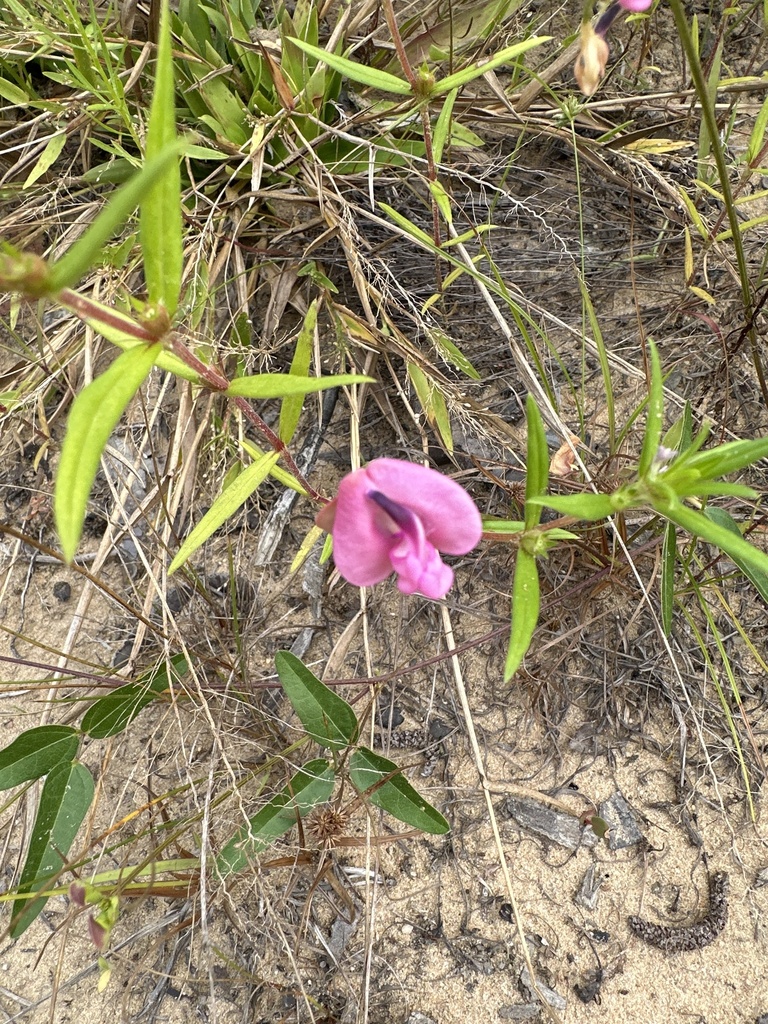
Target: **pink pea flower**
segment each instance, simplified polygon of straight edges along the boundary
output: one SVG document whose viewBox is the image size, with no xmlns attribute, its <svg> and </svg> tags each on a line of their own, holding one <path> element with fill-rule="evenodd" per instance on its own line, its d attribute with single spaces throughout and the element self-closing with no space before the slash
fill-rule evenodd
<svg viewBox="0 0 768 1024">
<path fill-rule="evenodd" d="M 642 12 L 651 7 L 653 0 L 619 0 L 619 4 L 625 9 L 635 13 Z"/>
<path fill-rule="evenodd" d="M 418 593 L 435 600 L 444 597 L 452 585 L 455 573 L 440 558 L 439 552 L 455 555 L 467 554 L 479 542 L 482 532 L 481 517 L 474 503 L 459 484 L 435 471 L 417 464 L 381 457 L 342 478 L 336 498 L 321 510 L 316 519 L 317 525 L 333 534 L 335 563 L 342 577 L 355 586 L 370 586 L 387 578 L 394 570 L 398 575 L 398 588 L 405 594 Z"/>
</svg>

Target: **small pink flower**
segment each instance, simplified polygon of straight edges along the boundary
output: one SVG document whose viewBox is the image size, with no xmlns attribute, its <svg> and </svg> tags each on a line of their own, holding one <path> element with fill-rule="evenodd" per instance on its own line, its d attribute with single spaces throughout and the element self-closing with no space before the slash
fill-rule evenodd
<svg viewBox="0 0 768 1024">
<path fill-rule="evenodd" d="M 650 8 L 654 0 L 618 0 L 621 7 L 634 13 L 642 12 Z"/>
<path fill-rule="evenodd" d="M 455 555 L 465 554 L 477 545 L 482 533 L 481 517 L 474 503 L 461 486 L 434 470 L 416 464 L 382 457 L 342 478 L 337 497 L 318 513 L 316 523 L 333 534 L 334 560 L 341 575 L 355 586 L 370 586 L 387 578 L 393 571 L 397 573 L 399 591 L 409 594 L 418 592 L 431 599 L 443 598 L 453 584 L 453 570 L 442 562 L 439 552 Z"/>
</svg>

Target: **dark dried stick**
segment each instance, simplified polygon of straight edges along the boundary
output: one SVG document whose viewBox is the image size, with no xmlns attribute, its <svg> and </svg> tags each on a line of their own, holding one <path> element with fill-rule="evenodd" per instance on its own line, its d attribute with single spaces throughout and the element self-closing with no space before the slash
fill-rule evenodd
<svg viewBox="0 0 768 1024">
<path fill-rule="evenodd" d="M 628 917 L 628 923 L 633 932 L 646 942 L 659 948 L 668 953 L 686 952 L 707 947 L 723 930 L 728 920 L 728 900 L 729 878 L 726 872 L 718 872 L 710 877 L 710 906 L 707 915 L 691 925 L 682 927 L 671 927 L 658 925 L 635 916 Z"/>
</svg>

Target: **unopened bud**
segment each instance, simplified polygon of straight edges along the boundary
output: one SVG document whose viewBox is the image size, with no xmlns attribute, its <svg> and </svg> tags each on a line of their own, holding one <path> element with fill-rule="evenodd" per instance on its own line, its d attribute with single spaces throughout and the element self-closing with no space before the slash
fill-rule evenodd
<svg viewBox="0 0 768 1024">
<path fill-rule="evenodd" d="M 604 75 L 610 51 L 607 42 L 595 32 L 591 23 L 582 23 L 581 34 L 581 50 L 574 67 L 574 74 L 580 89 L 584 95 L 591 96 L 595 93 Z"/>
</svg>

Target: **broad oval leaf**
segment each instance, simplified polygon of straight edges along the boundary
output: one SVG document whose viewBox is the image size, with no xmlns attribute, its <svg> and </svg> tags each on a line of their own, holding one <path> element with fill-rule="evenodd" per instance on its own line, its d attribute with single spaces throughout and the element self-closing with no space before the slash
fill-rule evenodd
<svg viewBox="0 0 768 1024">
<path fill-rule="evenodd" d="M 287 832 L 296 824 L 297 816 L 303 816 L 329 799 L 335 785 L 335 772 L 326 759 L 316 759 L 307 763 L 292 777 L 291 781 L 254 816 L 250 818 L 247 826 L 243 826 L 227 844 L 216 859 L 216 867 L 222 877 L 245 868 L 253 857 L 267 849 L 274 841 Z"/>
<path fill-rule="evenodd" d="M 517 553 L 512 598 L 512 617 L 511 632 L 504 673 L 504 682 L 509 681 L 520 666 L 528 650 L 539 618 L 540 602 L 540 589 L 538 571 L 535 557 L 521 547 Z"/>
<path fill-rule="evenodd" d="M 247 500 L 269 474 L 280 456 L 278 452 L 270 452 L 263 455 L 246 468 L 223 492 L 214 502 L 200 521 L 185 540 L 169 566 L 168 573 L 172 574 L 180 566 Z"/>
<path fill-rule="evenodd" d="M 41 777 L 63 762 L 70 762 L 76 754 L 79 744 L 78 733 L 70 727 L 54 725 L 48 725 L 31 729 L 22 733 L 7 747 L 0 751 L 0 790 L 4 790 Z"/>
<path fill-rule="evenodd" d="M 55 490 L 54 510 L 57 529 L 66 561 L 70 563 L 75 554 L 81 535 L 89 494 L 98 469 L 101 455 L 124 410 L 148 374 L 162 348 L 159 343 L 149 346 L 141 345 L 123 352 L 104 373 L 94 380 L 76 397 L 70 413 L 60 459 Z"/>
<path fill-rule="evenodd" d="M 78 762 L 62 763 L 50 771 L 43 786 L 40 801 L 18 890 L 19 894 L 36 893 L 46 889 L 63 867 L 71 846 L 90 807 L 94 793 L 94 781 L 87 768 Z M 48 896 L 24 901 L 22 908 L 15 914 L 10 927 L 10 936 L 15 939 L 22 934 L 42 911 Z"/>
<path fill-rule="evenodd" d="M 365 747 L 353 751 L 349 765 L 350 778 L 357 791 L 366 794 L 366 799 L 399 820 L 428 834 L 445 834 L 451 829 L 445 818 L 421 796 L 402 774 L 399 766 Z"/>
<path fill-rule="evenodd" d="M 244 397 L 260 399 L 281 398 L 288 396 L 303 395 L 335 387 L 361 383 L 373 382 L 373 378 L 364 375 L 350 374 L 331 375 L 324 377 L 309 377 L 287 374 L 264 373 L 254 376 L 235 378 L 223 394 L 235 397 Z"/>
<path fill-rule="evenodd" d="M 354 711 L 350 705 L 322 682 L 294 655 L 286 651 L 276 653 L 275 662 L 278 674 L 284 690 L 307 733 L 322 746 L 334 750 L 344 749 L 356 741 L 358 730 L 358 722 Z"/>
<path fill-rule="evenodd" d="M 156 699 L 159 694 L 169 689 L 169 678 L 168 665 L 164 662 L 160 667 L 148 674 L 145 682 L 128 683 L 95 700 L 82 719 L 81 726 L 82 731 L 94 739 L 101 739 L 116 735 L 124 730 L 142 710 Z M 178 679 L 186 673 L 188 666 L 184 655 L 178 654 L 171 657 L 171 675 Z"/>
</svg>

